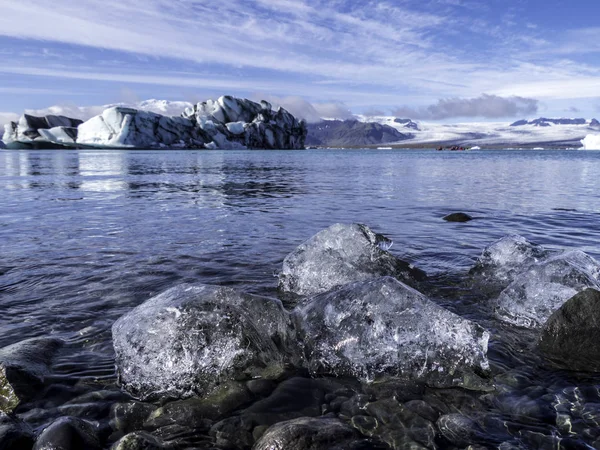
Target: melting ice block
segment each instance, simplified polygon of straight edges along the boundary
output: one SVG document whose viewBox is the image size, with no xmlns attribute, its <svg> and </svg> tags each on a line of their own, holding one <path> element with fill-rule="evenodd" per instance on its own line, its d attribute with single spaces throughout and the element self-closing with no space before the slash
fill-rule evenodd
<svg viewBox="0 0 600 450">
<path fill-rule="evenodd" d="M 245 294 L 226 287 L 182 284 L 150 299 L 116 321 L 112 329 L 117 369 L 121 384 L 130 392 L 143 399 L 159 397 L 186 397 L 194 394 L 203 395 L 208 393 L 218 384 L 227 380 L 260 376 L 263 370 L 295 361 L 295 343 L 291 330 L 290 317 L 278 300 Z"/>
<path fill-rule="evenodd" d="M 551 251 L 539 245 L 531 243 L 524 237 L 517 235 L 510 235 L 502 238 L 484 249 L 471 273 L 483 275 L 486 278 L 490 278 L 499 282 L 509 282 L 518 274 L 535 264 L 545 259 L 550 256 Z"/>
<path fill-rule="evenodd" d="M 303 340 L 310 371 L 314 374 L 322 373 L 356 377 L 364 381 L 372 381 L 382 376 L 388 375 L 423 381 L 435 386 L 455 386 L 468 384 L 474 374 L 481 374 L 488 371 L 487 349 L 489 334 L 478 325 L 443 308 L 431 301 L 422 294 L 391 277 L 384 277 L 350 284 L 339 289 L 313 297 L 307 305 L 299 307 L 293 312 L 298 332 Z"/>
<path fill-rule="evenodd" d="M 600 134 L 588 134 L 581 142 L 583 146 L 582 149 L 585 150 L 600 150 Z"/>
<path fill-rule="evenodd" d="M 375 233 L 366 226 L 358 224 L 335 224 L 318 233 L 300 245 L 284 259 L 283 268 L 279 276 L 279 287 L 284 291 L 302 295 L 312 295 L 328 291 L 334 287 L 353 282 L 384 276 L 393 276 L 409 284 L 427 278 L 424 272 L 397 258 L 385 250 L 390 247 L 392 242 L 382 235 Z"/>
<path fill-rule="evenodd" d="M 588 255 L 580 251 L 569 251 L 553 256 L 533 265 L 518 275 L 512 283 L 505 289 L 501 293 L 495 302 L 494 308 L 496 316 L 502 320 L 520 326 L 537 328 L 543 325 L 553 312 L 559 308 L 571 297 L 589 287 L 599 288 L 598 277 L 600 273 L 600 264 Z"/>
</svg>

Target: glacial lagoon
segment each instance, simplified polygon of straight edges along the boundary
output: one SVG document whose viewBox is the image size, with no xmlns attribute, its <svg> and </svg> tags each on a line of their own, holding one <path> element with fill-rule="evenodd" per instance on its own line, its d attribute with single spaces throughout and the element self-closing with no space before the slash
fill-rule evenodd
<svg viewBox="0 0 600 450">
<path fill-rule="evenodd" d="M 50 338 L 64 343 L 47 351 L 54 355 L 35 394 L 14 408 L 13 425 L 32 439 L 50 425 L 78 418 L 80 432 L 91 439 L 87 448 L 107 448 L 128 432 L 145 430 L 142 438 L 170 448 L 266 448 L 263 441 L 278 431 L 276 423 L 292 420 L 305 431 L 321 426 L 339 438 L 339 448 L 541 448 L 593 448 L 600 444 L 600 374 L 568 371 L 548 363 L 536 345 L 540 330 L 499 319 L 494 307 L 507 296 L 500 286 L 469 274 L 485 248 L 507 235 L 520 235 L 553 255 L 576 249 L 600 261 L 599 198 L 600 152 L 512 150 L 441 152 L 422 150 L 326 150 L 284 151 L 4 150 L 0 152 L 0 346 L 4 347 L 31 338 Z M 154 399 L 139 404 L 118 385 L 111 328 L 116 321 L 149 299 L 185 283 L 223 286 L 256 296 L 280 299 L 287 311 L 303 307 L 303 300 L 278 291 L 278 279 L 284 259 L 308 238 L 336 223 L 365 225 L 394 242 L 388 252 L 426 272 L 429 278 L 417 287 L 436 304 L 487 331 L 489 371 L 478 385 L 438 387 L 390 379 L 370 384 L 346 375 L 332 376 L 301 368 L 264 383 L 252 380 L 252 388 L 218 414 L 189 399 L 180 403 Z M 464 223 L 446 222 L 441 218 L 453 212 L 467 212 L 474 220 Z"/>
</svg>

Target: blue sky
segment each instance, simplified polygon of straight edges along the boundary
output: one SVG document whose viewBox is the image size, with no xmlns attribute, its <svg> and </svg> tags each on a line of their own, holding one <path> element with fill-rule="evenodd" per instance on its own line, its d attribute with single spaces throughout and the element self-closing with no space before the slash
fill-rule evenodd
<svg viewBox="0 0 600 450">
<path fill-rule="evenodd" d="M 342 116 L 351 113 L 396 114 L 423 120 L 456 121 L 502 120 L 543 115 L 592 117 L 600 115 L 600 2 L 596 0 L 569 2 L 562 0 L 401 0 L 382 2 L 338 0 L 223 0 L 219 1 L 179 0 L 0 0 L 0 109 L 5 115 L 57 105 L 100 105 L 116 102 L 132 102 L 150 98 L 197 101 L 228 94 L 257 99 L 262 97 L 298 110 L 309 107 L 320 114 Z"/>
</svg>

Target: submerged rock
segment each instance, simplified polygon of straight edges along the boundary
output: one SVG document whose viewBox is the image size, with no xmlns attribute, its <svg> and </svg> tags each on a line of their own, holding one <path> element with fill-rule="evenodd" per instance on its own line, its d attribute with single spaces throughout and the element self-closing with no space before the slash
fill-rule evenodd
<svg viewBox="0 0 600 450">
<path fill-rule="evenodd" d="M 272 425 L 255 444 L 252 450 L 273 450 L 277 449 L 296 450 L 349 450 L 365 448 L 365 440 L 351 427 L 334 418 L 311 418 L 303 417 Z"/>
<path fill-rule="evenodd" d="M 160 450 L 165 448 L 160 440 L 148 433 L 143 431 L 138 431 L 126 435 L 113 444 L 110 450 Z"/>
<path fill-rule="evenodd" d="M 23 422 L 7 415 L 3 413 L 0 413 L 0 450 L 30 450 L 34 444 L 33 431 Z"/>
<path fill-rule="evenodd" d="M 486 356 L 489 333 L 476 324 L 440 307 L 415 290 L 390 277 L 353 283 L 334 291 L 316 296 L 306 305 L 297 308 L 294 312 L 299 334 L 303 340 L 310 371 L 314 374 L 334 374 L 340 376 L 352 376 L 364 381 L 373 381 L 386 375 L 427 382 L 434 386 L 469 386 L 474 374 L 486 373 L 490 367 Z"/>
<path fill-rule="evenodd" d="M 20 403 L 33 397 L 43 386 L 45 377 L 49 372 L 49 367 L 53 357 L 63 344 L 62 340 L 51 338 L 31 338 L 0 349 L 0 411 L 9 412 L 15 409 Z"/>
<path fill-rule="evenodd" d="M 275 367 L 297 362 L 297 352 L 290 324 L 290 317 L 278 300 L 245 294 L 226 287 L 184 284 L 173 288 L 145 302 L 115 322 L 112 329 L 118 375 L 123 387 L 139 398 L 167 397 L 182 398 L 194 395 L 205 396 L 220 384 L 227 381 L 259 377 Z"/>
<path fill-rule="evenodd" d="M 92 450 L 100 450 L 102 447 L 99 440 L 96 426 L 89 422 L 73 417 L 61 417 L 44 429 L 38 437 L 32 450 L 77 450 L 81 449 Z"/>
<path fill-rule="evenodd" d="M 586 254 L 580 251 L 571 251 L 556 255 L 532 266 L 527 270 L 519 274 L 511 284 L 503 291 L 494 303 L 495 315 L 500 319 L 518 326 L 538 328 L 542 326 L 551 315 L 555 311 L 572 296 L 589 287 L 599 287 L 597 278 L 600 273 L 600 264 Z"/>
<path fill-rule="evenodd" d="M 335 287 L 349 283 L 384 276 L 392 276 L 411 285 L 426 278 L 426 273 L 390 254 L 387 250 L 393 243 L 383 235 L 375 233 L 365 225 L 357 224 L 335 224 L 321 231 L 300 245 L 284 259 L 282 271 L 279 276 L 279 289 L 301 295 L 313 295 L 325 292 Z"/>
<path fill-rule="evenodd" d="M 595 289 L 586 289 L 571 298 L 555 311 L 544 325 L 539 343 L 539 347 L 544 355 L 568 370 L 600 372 L 600 292 Z"/>
<path fill-rule="evenodd" d="M 530 242 L 522 236 L 516 235 L 510 235 L 502 238 L 484 249 L 475 266 L 471 271 L 472 274 L 479 275 L 497 282 L 511 282 L 515 275 L 522 272 L 533 265 L 549 257 L 551 253 L 549 250 L 541 246 Z"/>
<path fill-rule="evenodd" d="M 473 218 L 469 215 L 465 213 L 459 212 L 457 213 L 453 213 L 443 217 L 443 220 L 450 222 L 467 222 L 473 220 Z"/>
</svg>

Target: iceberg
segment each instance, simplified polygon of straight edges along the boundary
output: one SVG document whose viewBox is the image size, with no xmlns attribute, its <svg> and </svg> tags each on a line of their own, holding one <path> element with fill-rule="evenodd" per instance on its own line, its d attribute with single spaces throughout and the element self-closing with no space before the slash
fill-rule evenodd
<svg viewBox="0 0 600 450">
<path fill-rule="evenodd" d="M 489 333 L 478 325 L 451 312 L 434 303 L 422 294 L 391 277 L 383 277 L 375 279 L 353 283 L 336 290 L 313 297 L 307 304 L 296 308 L 293 312 L 298 333 L 304 345 L 309 371 L 313 374 L 333 374 L 337 376 L 352 376 L 368 383 L 387 375 L 426 382 L 437 387 L 466 386 L 480 374 L 487 374 L 489 367 L 487 352 Z"/>
<path fill-rule="evenodd" d="M 582 150 L 600 150 L 600 135 L 598 134 L 588 134 L 585 138 L 581 140 L 581 144 L 583 145 Z"/>
<path fill-rule="evenodd" d="M 4 127 L 3 142 L 10 148 L 62 148 L 66 147 L 89 148 L 193 148 L 220 149 L 303 149 L 307 131 L 305 122 L 297 119 L 283 108 L 273 111 L 268 101 L 259 103 L 224 95 L 215 101 L 209 100 L 193 106 L 184 102 L 158 104 L 156 100 L 139 107 L 169 112 L 179 104 L 183 109 L 181 116 L 168 116 L 149 111 L 119 105 L 107 107 L 103 112 L 84 122 L 63 116 L 50 115 L 41 117 L 23 115 L 18 122 L 12 122 Z"/>
</svg>

